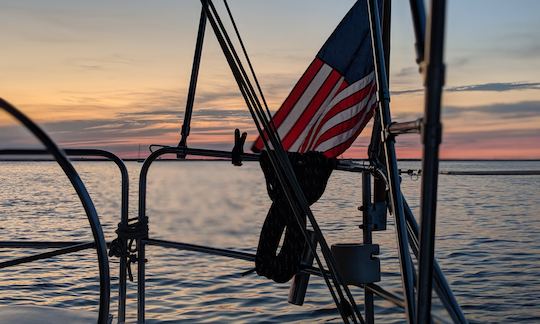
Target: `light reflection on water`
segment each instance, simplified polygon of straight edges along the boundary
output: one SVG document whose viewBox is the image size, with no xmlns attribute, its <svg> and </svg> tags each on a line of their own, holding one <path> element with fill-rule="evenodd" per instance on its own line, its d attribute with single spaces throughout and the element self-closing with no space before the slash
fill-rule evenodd
<svg viewBox="0 0 540 324">
<path fill-rule="evenodd" d="M 540 321 L 540 216 L 540 176 L 456 176 L 440 175 L 437 255 L 452 287 L 468 318 L 473 321 L 486 322 Z M 239 276 L 253 265 L 245 262 L 153 247 L 147 249 L 147 318 L 152 322 L 169 323 L 187 320 L 202 322 L 246 321 L 282 322 L 340 321 L 322 279 L 312 277 L 304 307 L 287 304 L 288 285 L 272 283 L 255 275 Z M 152 237 L 254 252 L 257 243 L 259 231 L 270 204 L 261 172 L 256 163 L 246 163 L 241 169 L 219 162 L 155 163 L 149 174 L 148 213 Z M 0 240 L 84 240 L 92 238 L 83 211 L 68 181 L 54 163 L 16 163 L 0 162 Z M 97 269 L 92 250 L 41 261 L 0 271 L 0 304 L 32 304 L 95 309 L 97 304 Z M 323 197 L 313 208 L 329 243 L 361 241 L 361 232 L 357 227 L 362 219 L 356 207 L 361 203 L 361 177 L 356 174 L 335 172 Z M 81 162 L 76 165 L 96 205 L 108 240 L 113 239 L 120 212 L 120 178 L 113 164 L 95 162 Z M 374 242 L 381 245 L 382 286 L 397 290 L 400 286 L 393 221 L 390 216 L 388 231 L 374 233 Z M 540 169 L 540 162 L 442 162 L 441 170 Z M 376 299 L 377 319 L 386 323 L 404 321 L 401 313 L 389 303 Z M 402 184 L 410 205 L 417 215 L 419 182 L 404 176 Z M 131 185 L 131 217 L 137 214 L 137 179 L 141 164 L 128 163 Z M 136 307 L 134 282 L 128 284 L 128 317 L 134 319 Z M 0 259 L 28 255 L 34 251 L 2 249 Z M 112 311 L 115 315 L 116 299 L 117 260 L 112 258 L 113 294 Z M 418 162 L 402 162 L 401 168 L 418 168 Z M 441 317 L 446 314 L 437 303 L 434 308 Z M 361 290 L 353 290 L 360 303 L 362 299 Z"/>
</svg>

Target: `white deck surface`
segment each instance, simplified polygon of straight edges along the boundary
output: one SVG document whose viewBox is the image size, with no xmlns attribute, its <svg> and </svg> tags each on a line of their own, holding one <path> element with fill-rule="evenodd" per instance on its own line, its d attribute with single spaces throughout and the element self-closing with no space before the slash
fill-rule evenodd
<svg viewBox="0 0 540 324">
<path fill-rule="evenodd" d="M 96 313 L 74 310 L 68 310 L 60 308 L 32 306 L 17 306 L 4 306 L 0 307 L 0 324 L 16 323 L 19 324 L 33 324 L 37 323 L 42 324 L 81 324 L 96 323 L 98 317 Z"/>
</svg>

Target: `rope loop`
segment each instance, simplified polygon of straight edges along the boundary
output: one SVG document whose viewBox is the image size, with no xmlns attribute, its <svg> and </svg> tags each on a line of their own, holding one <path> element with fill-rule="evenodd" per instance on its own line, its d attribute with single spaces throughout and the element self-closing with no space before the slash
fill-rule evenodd
<svg viewBox="0 0 540 324">
<path fill-rule="evenodd" d="M 306 229 L 306 219 L 304 215 L 300 225 L 295 217 L 280 183 L 275 174 L 267 152 L 263 151 L 260 158 L 260 164 L 265 176 L 268 194 L 273 202 L 261 230 L 255 262 L 257 273 L 279 283 L 287 282 L 299 271 L 302 256 L 306 243 L 302 228 Z M 288 156 L 295 174 L 307 200 L 310 205 L 316 202 L 323 194 L 332 171 L 337 163 L 336 159 L 326 158 L 322 153 L 316 152 L 299 153 L 291 152 Z M 279 243 L 283 235 L 283 242 L 278 254 Z"/>
</svg>

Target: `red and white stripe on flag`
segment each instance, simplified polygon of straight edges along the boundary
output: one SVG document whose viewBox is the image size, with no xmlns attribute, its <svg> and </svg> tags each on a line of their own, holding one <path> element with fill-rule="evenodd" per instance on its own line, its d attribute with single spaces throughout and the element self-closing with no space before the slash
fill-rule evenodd
<svg viewBox="0 0 540 324">
<path fill-rule="evenodd" d="M 311 151 L 323 152 L 327 157 L 337 157 L 349 148 L 371 118 L 376 104 L 376 85 L 374 72 L 349 85 L 341 74 L 318 58 L 315 58 L 272 119 L 286 151 L 301 153 Z M 260 136 L 255 142 L 252 149 L 257 153 L 265 147 Z"/>
</svg>

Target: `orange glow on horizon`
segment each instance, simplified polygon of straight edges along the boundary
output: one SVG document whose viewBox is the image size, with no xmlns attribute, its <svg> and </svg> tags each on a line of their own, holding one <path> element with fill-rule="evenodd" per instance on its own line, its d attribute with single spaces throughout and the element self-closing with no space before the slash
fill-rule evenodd
<svg viewBox="0 0 540 324">
<path fill-rule="evenodd" d="M 177 145 L 183 119 L 200 7 L 186 2 L 121 6 L 112 2 L 95 4 L 84 2 L 90 12 L 107 12 L 110 16 L 98 18 L 81 11 L 80 2 L 47 3 L 48 10 L 40 10 L 40 5 L 32 3 L 8 6 L 1 13 L 0 25 L 6 44 L 0 64 L 2 97 L 18 107 L 42 126 L 60 145 L 68 147 L 96 147 L 113 151 L 124 157 L 138 157 L 138 148 L 154 144 Z M 520 37 L 512 37 L 505 29 L 471 28 L 475 23 L 468 20 L 449 20 L 445 58 L 447 65 L 446 90 L 443 96 L 443 141 L 440 157 L 455 159 L 540 159 L 540 90 L 538 58 L 535 54 L 537 21 L 523 13 L 504 12 L 505 19 L 530 27 L 521 31 Z M 304 6 L 293 6 L 286 16 L 283 7 L 269 2 L 253 1 L 237 7 L 237 20 L 271 111 L 276 110 L 336 25 L 351 6 L 351 2 L 322 2 L 307 11 L 295 11 Z M 239 128 L 249 134 L 245 149 L 249 150 L 256 130 L 221 50 L 211 33 L 207 30 L 198 82 L 189 145 L 227 150 L 232 149 L 234 128 Z M 414 39 L 409 17 L 395 14 L 392 18 L 392 54 L 390 67 L 391 105 L 394 122 L 413 120 L 423 115 L 422 77 L 415 62 Z M 36 144 L 13 131 L 13 121 L 0 113 L 0 135 L 4 146 Z M 418 158 L 422 155 L 419 136 L 409 135 L 397 138 L 398 158 Z M 365 158 L 371 130 L 368 126 L 354 146 L 342 155 L 348 158 Z M 408 10 L 406 3 L 396 3 L 396 11 Z M 257 15 L 264 15 L 267 19 L 253 21 Z M 500 42 L 501 36 L 515 43 Z M 299 24 L 298 15 L 307 16 Z"/>
</svg>

